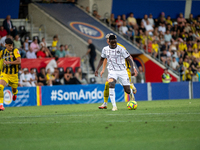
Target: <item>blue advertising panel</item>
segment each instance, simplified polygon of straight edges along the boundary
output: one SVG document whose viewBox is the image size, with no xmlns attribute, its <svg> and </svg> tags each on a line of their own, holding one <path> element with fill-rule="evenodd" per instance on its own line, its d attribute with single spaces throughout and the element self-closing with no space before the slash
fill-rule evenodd
<svg viewBox="0 0 200 150">
<path fill-rule="evenodd" d="M 135 95 L 135 100 L 137 101 L 141 101 L 148 100 L 147 85 L 146 83 L 142 84 L 134 84 L 137 90 L 137 93 Z"/>
<path fill-rule="evenodd" d="M 200 98 L 200 82 L 193 82 L 193 86 L 192 84 L 193 88 L 192 86 L 193 92 L 193 98 Z"/>
<path fill-rule="evenodd" d="M 36 87 L 18 87 L 18 91 L 17 98 L 14 102 L 12 99 L 13 94 L 12 93 L 11 87 L 6 87 L 4 90 L 4 107 L 12 107 L 29 106 L 36 106 Z"/>
<path fill-rule="evenodd" d="M 172 82 L 170 83 L 169 84 L 169 99 L 189 99 L 189 82 Z"/>
<path fill-rule="evenodd" d="M 47 86 L 43 86 L 42 89 L 42 105 L 51 105 L 70 104 L 77 104 L 96 103 L 103 103 L 104 93 L 104 85 L 102 84 L 94 84 L 92 85 L 75 85 L 57 86 L 53 86 L 51 87 Z M 124 92 L 123 87 L 119 84 L 117 84 L 115 89 L 116 97 L 116 102 L 124 102 Z"/>
<path fill-rule="evenodd" d="M 151 83 L 152 91 L 152 100 L 156 100 L 169 99 L 169 84 L 157 83 Z"/>
</svg>

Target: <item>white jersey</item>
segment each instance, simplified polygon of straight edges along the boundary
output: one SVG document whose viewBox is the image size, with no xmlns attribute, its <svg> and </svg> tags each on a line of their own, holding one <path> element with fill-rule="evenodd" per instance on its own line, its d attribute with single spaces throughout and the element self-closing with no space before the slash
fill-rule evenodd
<svg viewBox="0 0 200 150">
<path fill-rule="evenodd" d="M 122 47 L 118 45 L 117 46 L 115 49 L 112 49 L 108 46 L 104 47 L 102 51 L 101 57 L 103 58 L 107 58 L 108 68 L 107 66 L 108 71 L 113 70 L 115 71 L 126 70 L 125 59 L 129 57 L 130 55 L 127 50 L 126 50 Z"/>
</svg>

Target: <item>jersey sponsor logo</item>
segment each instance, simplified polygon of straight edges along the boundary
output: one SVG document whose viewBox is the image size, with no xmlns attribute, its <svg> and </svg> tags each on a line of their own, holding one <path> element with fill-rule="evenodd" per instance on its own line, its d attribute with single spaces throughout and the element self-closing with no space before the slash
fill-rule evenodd
<svg viewBox="0 0 200 150">
<path fill-rule="evenodd" d="M 9 90 L 4 90 L 4 104 L 8 105 L 11 104 L 12 100 L 12 92 Z"/>
<path fill-rule="evenodd" d="M 97 39 L 101 39 L 105 36 L 104 35 L 103 31 L 96 27 L 92 25 L 82 22 L 70 22 L 70 27 L 77 32 L 81 34 L 90 38 Z"/>
<path fill-rule="evenodd" d="M 17 51 L 17 54 L 19 54 L 19 51 Z"/>
</svg>

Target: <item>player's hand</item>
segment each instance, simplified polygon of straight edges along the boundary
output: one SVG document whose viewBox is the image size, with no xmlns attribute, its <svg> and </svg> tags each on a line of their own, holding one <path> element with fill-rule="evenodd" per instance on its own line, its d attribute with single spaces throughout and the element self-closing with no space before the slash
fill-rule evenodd
<svg viewBox="0 0 200 150">
<path fill-rule="evenodd" d="M 134 70 L 132 73 L 131 71 L 131 76 L 134 76 L 135 74 Z"/>
<path fill-rule="evenodd" d="M 10 61 L 5 61 L 4 59 L 4 64 L 8 65 L 9 63 L 10 65 Z"/>
<path fill-rule="evenodd" d="M 135 76 L 134 74 L 135 78 L 138 74 L 138 72 L 136 68 L 134 68 L 134 70 Z"/>
<path fill-rule="evenodd" d="M 103 69 L 100 73 L 101 78 L 102 76 L 104 72 L 104 71 Z"/>
<path fill-rule="evenodd" d="M 95 76 L 98 77 L 98 70 L 95 71 Z"/>
</svg>

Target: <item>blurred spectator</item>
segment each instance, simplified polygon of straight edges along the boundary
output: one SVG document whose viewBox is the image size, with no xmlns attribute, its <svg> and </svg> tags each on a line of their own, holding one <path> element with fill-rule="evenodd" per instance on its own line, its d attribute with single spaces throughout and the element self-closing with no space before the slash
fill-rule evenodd
<svg viewBox="0 0 200 150">
<path fill-rule="evenodd" d="M 165 65 L 167 61 L 167 51 L 165 50 L 164 49 L 160 56 L 162 63 Z"/>
<path fill-rule="evenodd" d="M 36 86 L 37 84 L 37 79 L 38 81 L 37 76 L 35 69 L 33 67 L 30 71 L 30 73 L 32 81 L 32 85 Z"/>
<path fill-rule="evenodd" d="M 148 19 L 149 23 L 153 28 L 155 24 L 154 22 L 153 15 L 151 14 L 149 14 L 149 18 Z"/>
<path fill-rule="evenodd" d="M 179 68 L 178 69 L 180 76 L 181 82 L 183 79 L 183 78 L 185 67 L 183 65 L 183 59 L 181 58 L 179 58 Z"/>
<path fill-rule="evenodd" d="M 39 48 L 43 47 L 47 48 L 47 44 L 44 37 L 43 36 L 42 40 L 39 45 L 41 47 Z"/>
<path fill-rule="evenodd" d="M 118 28 L 123 25 L 123 21 L 121 20 L 121 16 L 119 14 L 116 21 L 115 20 L 116 24 L 116 25 Z"/>
<path fill-rule="evenodd" d="M 58 62 L 59 58 L 57 57 L 54 58 L 56 59 L 53 59 L 48 63 L 46 67 L 46 72 L 49 68 L 50 70 L 51 75 L 52 74 L 56 71 L 55 70 L 58 66 Z"/>
<path fill-rule="evenodd" d="M 159 46 L 160 45 L 158 45 L 156 40 L 154 40 L 152 44 L 152 54 L 153 52 L 152 56 L 156 58 L 158 56 Z"/>
<path fill-rule="evenodd" d="M 119 28 L 120 35 L 121 34 L 125 37 L 127 38 L 129 35 L 128 27 L 126 25 L 126 21 L 123 21 L 123 25 Z"/>
<path fill-rule="evenodd" d="M 193 49 L 198 49 L 199 51 L 200 47 L 200 40 L 199 40 L 193 44 L 192 49 L 195 50 Z"/>
<path fill-rule="evenodd" d="M 184 18 L 182 13 L 180 13 L 178 19 L 177 17 L 177 22 L 183 24 L 183 26 L 184 26 L 186 22 L 185 18 Z"/>
<path fill-rule="evenodd" d="M 162 33 L 160 34 L 163 34 L 164 35 L 166 31 L 166 28 L 165 23 L 161 23 L 159 27 L 158 26 L 158 31 Z"/>
<path fill-rule="evenodd" d="M 185 57 L 183 63 L 183 65 L 186 71 L 187 67 L 188 69 L 190 65 L 189 65 L 187 57 Z"/>
<path fill-rule="evenodd" d="M 52 86 L 54 84 L 52 84 L 55 79 L 55 78 L 51 73 L 49 68 L 47 71 L 46 78 L 47 84 L 48 86 Z"/>
<path fill-rule="evenodd" d="M 190 65 L 191 68 L 193 73 L 196 74 L 197 72 L 198 63 L 198 59 L 196 58 L 195 57 Z"/>
<path fill-rule="evenodd" d="M 87 13 L 91 13 L 90 12 L 88 5 L 85 10 Z"/>
<path fill-rule="evenodd" d="M 55 55 L 55 53 L 58 48 L 58 36 L 56 34 L 53 38 L 52 45 L 52 49 L 51 53 L 54 57 Z"/>
<path fill-rule="evenodd" d="M 8 34 L 11 34 L 14 38 L 17 34 L 17 31 L 15 27 L 14 28 L 13 24 L 11 20 L 11 16 L 9 14 L 3 22 L 3 26 L 5 30 L 6 30 Z"/>
<path fill-rule="evenodd" d="M 122 21 L 125 21 L 127 23 L 126 15 L 124 13 L 122 16 Z"/>
<path fill-rule="evenodd" d="M 172 38 L 175 42 L 178 38 L 178 36 L 176 31 L 172 31 Z"/>
<path fill-rule="evenodd" d="M 19 50 L 21 57 L 21 58 L 25 58 L 26 57 L 26 53 L 22 48 L 21 41 L 19 39 L 19 35 L 16 35 L 14 41 L 13 40 L 14 44 L 14 48 L 17 48 Z"/>
<path fill-rule="evenodd" d="M 171 18 L 172 17 L 168 16 L 167 15 L 166 24 L 170 24 L 172 27 L 172 23 Z"/>
<path fill-rule="evenodd" d="M 139 31 L 142 31 L 144 34 L 146 31 L 146 29 L 143 22 L 141 22 L 141 24 L 139 28 Z"/>
<path fill-rule="evenodd" d="M 191 31 L 191 28 L 189 23 L 186 23 L 185 26 L 184 31 L 188 33 Z"/>
<path fill-rule="evenodd" d="M 68 68 L 67 68 L 65 73 L 64 76 L 64 83 L 67 84 L 82 84 L 77 80 L 78 79 L 74 77 L 71 70 Z"/>
<path fill-rule="evenodd" d="M 61 81 L 59 77 L 59 72 L 58 68 L 55 68 L 54 71 L 53 76 L 54 74 L 55 80 L 53 81 L 53 85 L 61 85 Z"/>
<path fill-rule="evenodd" d="M 92 15 L 99 20 L 100 20 L 101 16 L 98 14 L 97 10 L 93 10 L 93 14 Z"/>
<path fill-rule="evenodd" d="M 149 19 L 148 21 L 147 19 L 145 28 L 149 35 L 152 36 L 153 36 L 153 32 L 154 30 L 152 26 L 149 22 Z"/>
<path fill-rule="evenodd" d="M 168 74 L 168 69 L 164 69 L 164 72 L 162 76 L 162 82 L 165 83 L 170 83 L 172 79 L 170 76 L 169 72 Z"/>
<path fill-rule="evenodd" d="M 41 47 L 39 51 L 37 53 L 37 58 L 46 58 L 47 57 L 46 53 L 48 52 L 46 52 L 44 47 Z"/>
<path fill-rule="evenodd" d="M 38 75 L 38 86 L 40 86 L 47 85 L 46 81 L 45 68 L 41 68 L 40 73 Z"/>
<path fill-rule="evenodd" d="M 200 58 L 200 55 L 198 50 L 196 49 L 195 48 L 192 55 L 196 58 Z"/>
<path fill-rule="evenodd" d="M 29 44 L 28 40 L 29 42 L 29 37 L 26 37 L 24 42 L 23 45 L 25 51 L 28 52 L 30 48 Z"/>
<path fill-rule="evenodd" d="M 146 26 L 146 23 L 148 19 L 148 15 L 146 14 L 145 13 L 144 17 L 141 22 L 143 22 L 144 26 Z"/>
<path fill-rule="evenodd" d="M 30 47 L 34 53 L 38 52 L 40 49 L 39 45 L 38 44 L 38 39 L 36 37 L 31 44 Z"/>
<path fill-rule="evenodd" d="M 0 36 L 3 37 L 7 35 L 7 31 L 5 30 L 3 26 L 1 26 L 0 29 Z"/>
<path fill-rule="evenodd" d="M 75 76 L 81 84 L 87 84 L 87 83 L 86 79 L 82 77 L 82 69 L 80 67 L 77 69 L 77 73 L 76 71 Z"/>
<path fill-rule="evenodd" d="M 26 58 L 31 59 L 36 59 L 37 58 L 35 52 L 32 52 L 34 51 L 30 48 L 28 52 L 26 54 Z"/>
<path fill-rule="evenodd" d="M 192 79 L 193 74 L 192 69 L 190 66 L 185 72 L 185 80 L 187 81 L 191 81 Z"/>
<path fill-rule="evenodd" d="M 56 50 L 55 56 L 59 58 L 64 57 L 65 57 L 65 55 L 64 46 L 62 45 L 60 45 L 60 50 Z"/>
<path fill-rule="evenodd" d="M 198 80 L 200 83 L 200 66 L 198 66 L 197 69 L 198 69 L 197 74 Z"/>
<path fill-rule="evenodd" d="M 94 62 L 96 59 L 96 50 L 94 49 L 96 49 L 94 45 L 95 44 L 93 44 L 91 39 L 88 39 L 88 45 L 89 43 L 88 48 L 86 55 L 90 54 L 88 55 L 90 55 L 89 62 L 93 72 L 95 72 Z"/>
<path fill-rule="evenodd" d="M 173 70 L 177 71 L 179 67 L 179 63 L 176 61 L 176 57 L 173 57 L 172 61 L 170 66 L 171 66 Z"/>
<path fill-rule="evenodd" d="M 23 72 L 20 76 L 20 82 L 22 86 L 28 87 L 35 86 L 35 84 L 31 81 L 33 81 L 30 74 L 29 73 L 28 69 L 26 67 L 25 69 L 24 67 Z"/>
<path fill-rule="evenodd" d="M 165 35 L 164 36 L 166 42 L 170 43 L 170 42 L 172 38 L 172 37 L 169 30 L 167 30 Z"/>
<path fill-rule="evenodd" d="M 137 77 L 136 76 L 137 83 L 145 83 L 145 72 L 144 74 L 142 66 L 139 66 L 138 70 L 139 68 L 139 71 Z"/>
<path fill-rule="evenodd" d="M 187 48 L 186 41 L 183 41 L 183 40 L 179 38 L 179 42 L 180 41 L 178 45 L 178 49 L 183 55 L 183 51 L 187 51 Z"/>
<path fill-rule="evenodd" d="M 64 47 L 65 51 L 65 57 L 70 57 L 71 55 L 69 51 L 69 49 L 67 43 Z"/>
<path fill-rule="evenodd" d="M 136 27 L 137 23 L 137 21 L 134 17 L 134 13 L 133 15 L 132 11 L 127 19 L 128 21 L 128 25 L 132 27 L 132 28 Z"/>
<path fill-rule="evenodd" d="M 177 34 L 178 30 L 178 23 L 176 22 L 174 22 L 174 27 L 173 25 L 172 31 L 176 31 Z"/>
<path fill-rule="evenodd" d="M 193 14 L 190 14 L 189 17 L 188 22 L 189 24 L 193 24 L 196 20 L 193 18 Z"/>
<path fill-rule="evenodd" d="M 107 24 L 111 25 L 112 28 L 115 29 L 116 25 L 114 14 L 112 13 L 110 17 L 111 18 L 106 20 Z"/>
</svg>

